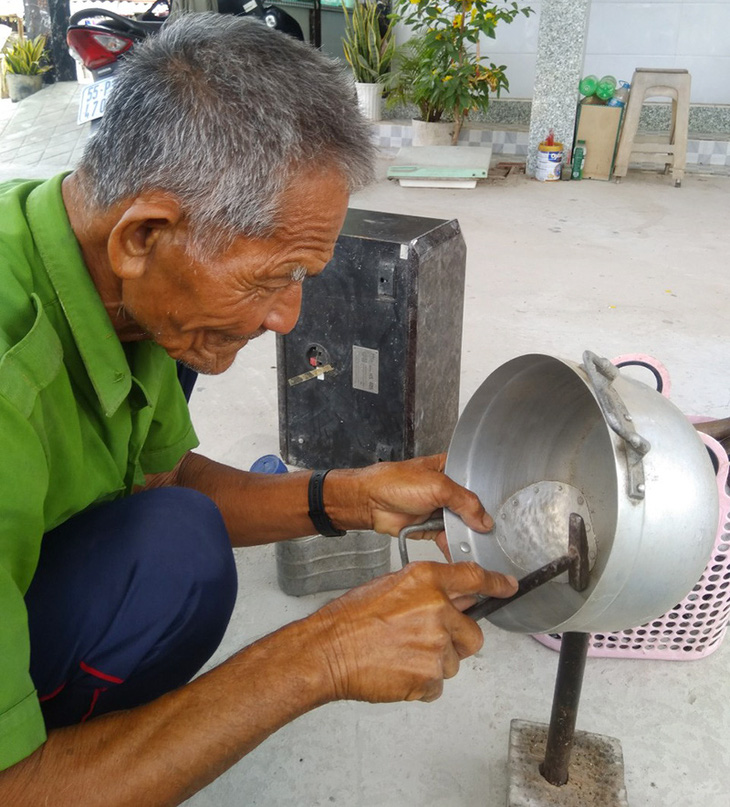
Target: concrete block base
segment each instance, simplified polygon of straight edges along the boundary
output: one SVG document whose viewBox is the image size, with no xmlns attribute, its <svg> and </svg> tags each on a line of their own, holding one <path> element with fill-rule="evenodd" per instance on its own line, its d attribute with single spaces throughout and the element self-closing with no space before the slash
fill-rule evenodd
<svg viewBox="0 0 730 807">
<path fill-rule="evenodd" d="M 569 771 L 569 780 L 566 785 L 558 787 L 547 782 L 539 772 L 539 766 L 544 758 L 547 739 L 548 725 L 519 720 L 512 720 L 510 730 L 508 807 L 628 807 L 624 776 L 623 754 L 619 740 L 611 737 L 576 730 Z"/>
</svg>

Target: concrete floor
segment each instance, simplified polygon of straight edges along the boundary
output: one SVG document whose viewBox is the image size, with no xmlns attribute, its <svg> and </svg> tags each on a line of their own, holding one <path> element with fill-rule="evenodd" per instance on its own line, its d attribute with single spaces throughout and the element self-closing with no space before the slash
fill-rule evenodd
<svg viewBox="0 0 730 807">
<path fill-rule="evenodd" d="M 468 246 L 461 394 L 462 407 L 490 371 L 514 356 L 537 351 L 577 361 L 585 348 L 609 357 L 626 353 L 647 353 L 660 359 L 672 373 L 672 398 L 685 413 L 725 417 L 730 411 L 730 328 L 727 323 L 730 180 L 724 177 L 689 175 L 679 190 L 664 176 L 633 173 L 621 184 L 594 182 L 541 184 L 524 178 L 488 183 L 469 191 L 403 189 L 384 180 L 354 197 L 352 206 L 459 220 Z M 222 777 L 187 802 L 188 807 L 265 807 L 343 805 L 347 807 L 491 807 L 506 804 L 508 732 L 511 718 L 548 722 L 558 655 L 527 636 L 510 634 L 483 622 L 485 645 L 446 686 L 443 698 L 432 704 L 372 705 L 344 702 L 323 707 L 282 729 Z M 619 738 L 623 745 L 629 803 L 635 807 L 726 807 L 730 801 L 727 772 L 730 767 L 730 639 L 711 656 L 690 662 L 588 659 L 578 728 Z M 274 340 L 267 335 L 247 347 L 227 374 L 200 380 L 191 405 L 203 453 L 245 469 L 260 455 L 279 451 Z M 278 590 L 273 547 L 239 551 L 240 595 L 228 633 L 211 663 L 216 664 L 250 641 L 318 608 L 332 593 L 292 599 Z M 39 175 L 60 166 L 42 158 L 28 169 L 17 159 L 1 171 Z M 415 556 L 437 558 L 434 547 L 418 545 Z"/>
</svg>

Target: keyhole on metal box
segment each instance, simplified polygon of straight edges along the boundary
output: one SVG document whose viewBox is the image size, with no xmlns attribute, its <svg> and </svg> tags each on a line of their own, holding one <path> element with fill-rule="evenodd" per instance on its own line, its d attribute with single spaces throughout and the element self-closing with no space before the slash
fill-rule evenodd
<svg viewBox="0 0 730 807">
<path fill-rule="evenodd" d="M 329 354 L 325 348 L 319 344 L 314 343 L 307 348 L 305 355 L 308 365 L 313 368 L 321 367 L 330 363 L 330 358 Z"/>
</svg>

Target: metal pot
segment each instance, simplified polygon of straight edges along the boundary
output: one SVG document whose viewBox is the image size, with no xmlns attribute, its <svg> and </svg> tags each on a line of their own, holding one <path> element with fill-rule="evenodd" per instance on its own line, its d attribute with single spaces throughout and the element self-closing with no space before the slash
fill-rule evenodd
<svg viewBox="0 0 730 807">
<path fill-rule="evenodd" d="M 576 511 L 584 518 L 590 547 L 590 586 L 580 593 L 568 585 L 567 577 L 550 582 L 488 617 L 502 629 L 528 633 L 617 631 L 640 625 L 669 610 L 695 586 L 709 560 L 717 528 L 718 500 L 715 472 L 703 442 L 687 419 L 667 398 L 641 382 L 624 376 L 607 360 L 586 351 L 581 365 L 545 355 L 526 355 L 507 362 L 491 374 L 472 397 L 459 420 L 448 451 L 446 474 L 476 493 L 495 520 L 495 530 L 487 535 L 474 532 L 450 512 L 445 517 L 448 542 L 454 560 L 474 560 L 483 566 L 520 577 L 568 551 L 568 516 Z"/>
</svg>

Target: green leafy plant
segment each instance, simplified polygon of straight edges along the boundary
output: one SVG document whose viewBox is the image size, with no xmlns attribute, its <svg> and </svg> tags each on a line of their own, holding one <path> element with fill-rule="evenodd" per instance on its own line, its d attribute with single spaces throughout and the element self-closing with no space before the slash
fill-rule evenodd
<svg viewBox="0 0 730 807">
<path fill-rule="evenodd" d="M 379 3 L 369 0 L 362 2 L 357 0 L 349 11 L 344 1 L 342 5 L 345 21 L 345 35 L 342 40 L 345 58 L 351 67 L 356 81 L 362 83 L 380 83 L 389 70 L 396 45 L 393 31 L 395 20 L 384 20 Z"/>
<path fill-rule="evenodd" d="M 415 33 L 414 37 L 398 49 L 394 62 L 394 73 L 385 86 L 392 92 L 388 103 L 401 102 L 414 103 L 418 108 L 423 120 L 435 122 L 443 118 L 455 121 L 453 143 L 457 143 L 461 127 L 471 111 L 486 112 L 492 95 L 499 97 L 502 90 L 509 88 L 505 65 L 496 65 L 480 52 L 482 35 L 494 40 L 499 23 L 510 24 L 520 13 L 527 17 L 534 12 L 530 7 L 522 7 L 516 2 L 497 2 L 485 0 L 396 0 L 394 19 L 404 22 Z"/>
<path fill-rule="evenodd" d="M 46 42 L 45 36 L 40 35 L 32 39 L 20 38 L 4 50 L 6 69 L 8 73 L 20 75 L 40 75 L 50 70 L 50 65 L 46 64 L 47 56 L 45 48 Z"/>
<path fill-rule="evenodd" d="M 438 54 L 431 54 L 427 49 L 427 43 L 422 36 L 415 36 L 398 47 L 393 62 L 393 69 L 383 82 L 387 93 L 386 106 L 390 107 L 415 105 L 418 109 L 421 120 L 428 122 L 440 122 L 446 111 L 439 96 L 441 76 L 448 67 L 448 62 L 443 59 L 440 70 L 437 59 Z M 428 65 L 428 69 L 424 69 L 424 65 Z"/>
</svg>

